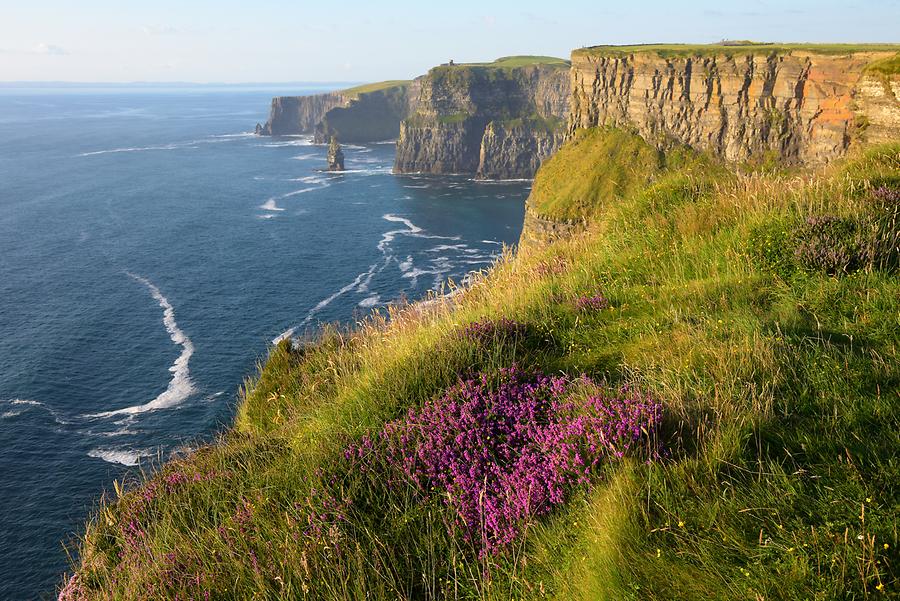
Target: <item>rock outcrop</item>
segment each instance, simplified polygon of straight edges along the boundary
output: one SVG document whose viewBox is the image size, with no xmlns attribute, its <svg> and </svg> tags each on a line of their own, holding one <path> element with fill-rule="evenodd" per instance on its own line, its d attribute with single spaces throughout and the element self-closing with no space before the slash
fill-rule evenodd
<svg viewBox="0 0 900 601">
<path fill-rule="evenodd" d="M 502 59 L 495 63 L 482 65 L 446 65 L 435 68 L 415 82 L 417 97 L 410 102 L 411 114 L 401 125 L 394 170 L 398 173 L 458 173 L 493 179 L 532 178 L 542 160 L 553 153 L 564 140 L 569 94 L 568 64 L 562 62 L 525 64 L 505 67 Z"/>
<path fill-rule="evenodd" d="M 385 82 L 342 91 L 308 96 L 273 98 L 269 120 L 256 132 L 262 135 L 313 135 L 318 143 L 325 143 L 333 136 L 346 143 L 364 143 L 398 138 L 401 120 L 408 116 L 410 103 L 409 82 Z"/>
<path fill-rule="evenodd" d="M 262 128 L 261 135 L 290 135 L 313 134 L 327 113 L 334 108 L 345 105 L 348 99 L 339 92 L 333 92 L 306 96 L 290 96 L 276 97 L 272 99 L 269 119 Z"/>
<path fill-rule="evenodd" d="M 327 154 L 328 171 L 336 172 L 345 171 L 345 166 L 344 155 L 339 143 L 335 137 L 331 137 Z"/>
<path fill-rule="evenodd" d="M 772 153 L 788 164 L 819 164 L 843 155 L 854 141 L 866 135 L 880 139 L 890 138 L 900 131 L 900 107 L 897 103 L 897 81 L 866 74 L 866 65 L 896 53 L 862 48 L 841 53 L 831 49 L 799 46 L 776 48 L 763 45 L 734 48 L 709 46 L 683 50 L 625 49 L 609 47 L 579 49 L 572 54 L 572 89 L 570 130 L 606 124 L 633 128 L 650 142 L 672 139 L 701 150 L 710 151 L 730 161 L 752 160 Z"/>
</svg>

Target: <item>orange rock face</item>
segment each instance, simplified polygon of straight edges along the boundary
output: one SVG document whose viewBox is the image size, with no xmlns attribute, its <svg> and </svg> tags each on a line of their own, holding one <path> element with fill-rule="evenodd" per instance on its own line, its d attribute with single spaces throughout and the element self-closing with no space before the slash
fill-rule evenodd
<svg viewBox="0 0 900 601">
<path fill-rule="evenodd" d="M 636 129 L 647 141 L 672 139 L 737 162 L 776 153 L 789 163 L 822 163 L 843 155 L 858 138 L 855 126 L 862 114 L 874 137 L 900 139 L 900 105 L 888 82 L 880 82 L 881 90 L 863 73 L 866 65 L 886 54 L 860 53 L 839 56 L 796 52 L 786 54 L 702 55 L 690 57 L 664 57 L 650 51 L 621 56 L 580 53 L 573 54 L 570 129 L 603 125 L 617 125 Z"/>
</svg>

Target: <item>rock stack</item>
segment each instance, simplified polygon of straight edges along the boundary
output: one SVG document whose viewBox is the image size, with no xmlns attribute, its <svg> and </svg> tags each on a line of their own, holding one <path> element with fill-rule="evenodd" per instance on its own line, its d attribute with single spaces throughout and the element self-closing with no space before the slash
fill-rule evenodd
<svg viewBox="0 0 900 601">
<path fill-rule="evenodd" d="M 328 171 L 345 171 L 344 155 L 336 138 L 332 136 L 330 142 L 327 155 L 328 167 Z"/>
</svg>

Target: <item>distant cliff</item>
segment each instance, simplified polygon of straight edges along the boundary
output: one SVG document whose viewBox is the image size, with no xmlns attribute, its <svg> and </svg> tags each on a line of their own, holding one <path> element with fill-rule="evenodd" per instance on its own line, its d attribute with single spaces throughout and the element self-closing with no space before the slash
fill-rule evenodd
<svg viewBox="0 0 900 601">
<path fill-rule="evenodd" d="M 639 181 L 665 169 L 669 152 L 704 151 L 697 156 L 752 163 L 772 160 L 787 165 L 817 165 L 844 156 L 853 148 L 900 140 L 900 54 L 897 45 L 745 45 L 594 47 L 577 50 L 572 53 L 571 81 L 572 93 L 567 144 L 539 174 L 527 203 L 521 245 L 548 243 L 583 228 L 590 207 L 603 207 L 626 188 L 622 178 Z M 629 158 L 618 158 L 620 164 L 641 165 L 634 173 L 601 173 L 596 166 L 609 163 L 612 156 L 622 153 Z M 615 182 L 614 188 L 605 188 L 597 182 Z"/>
<path fill-rule="evenodd" d="M 413 87 L 418 95 L 410 103 L 411 115 L 401 123 L 395 163 L 395 173 L 457 173 L 478 175 L 483 178 L 531 178 L 543 160 L 552 154 L 565 139 L 565 125 L 569 110 L 569 66 L 565 61 L 540 57 L 511 57 L 487 64 L 445 65 L 432 69 L 428 74 L 417 79 Z"/>
<path fill-rule="evenodd" d="M 900 86 L 896 77 L 867 68 L 896 54 L 896 47 L 860 46 L 749 45 L 745 46 L 676 46 L 596 47 L 577 50 L 572 54 L 572 96 L 570 131 L 600 125 L 626 126 L 652 142 L 667 138 L 736 162 L 772 154 L 788 164 L 821 163 L 843 155 L 854 141 L 895 139 L 900 132 L 900 106 L 897 102 Z"/>
<path fill-rule="evenodd" d="M 266 124 L 257 128 L 257 133 L 261 135 L 288 135 L 307 134 L 314 135 L 318 142 L 326 142 L 333 136 L 343 143 L 360 143 L 394 139 L 399 135 L 400 122 L 409 115 L 409 81 L 389 81 L 336 92 L 306 96 L 284 97 L 273 97 L 269 119 Z"/>
</svg>

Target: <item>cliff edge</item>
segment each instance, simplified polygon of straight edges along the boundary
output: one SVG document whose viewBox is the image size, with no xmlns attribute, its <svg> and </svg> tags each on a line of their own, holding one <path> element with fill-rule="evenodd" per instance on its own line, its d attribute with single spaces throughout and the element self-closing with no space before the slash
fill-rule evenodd
<svg viewBox="0 0 900 601">
<path fill-rule="evenodd" d="M 449 64 L 434 68 L 415 82 L 418 93 L 413 111 L 401 124 L 394 170 L 398 173 L 449 173 L 472 174 L 482 178 L 499 179 L 532 178 L 543 160 L 552 155 L 565 139 L 569 102 L 569 66 L 566 61 L 545 57 L 508 57 L 491 63 L 455 65 Z"/>
<path fill-rule="evenodd" d="M 395 139 L 399 133 L 400 121 L 409 115 L 409 81 L 386 81 L 356 87 L 341 91 L 307 96 L 289 96 L 273 98 L 268 121 L 256 130 L 259 135 L 292 135 L 309 134 L 314 135 L 317 142 L 324 143 L 334 137 L 344 143 L 361 143 Z"/>
<path fill-rule="evenodd" d="M 876 71 L 879 62 L 889 61 L 897 54 L 898 46 L 870 45 L 788 45 L 749 44 L 700 46 L 658 45 L 624 47 L 600 46 L 575 50 L 571 59 L 572 108 L 569 131 L 601 125 L 632 128 L 650 142 L 672 139 L 731 161 L 762 159 L 769 152 L 786 164 L 822 164 L 845 154 L 853 142 L 895 140 L 900 132 L 900 106 L 897 102 L 900 81 L 888 62 L 882 71 Z"/>
</svg>

